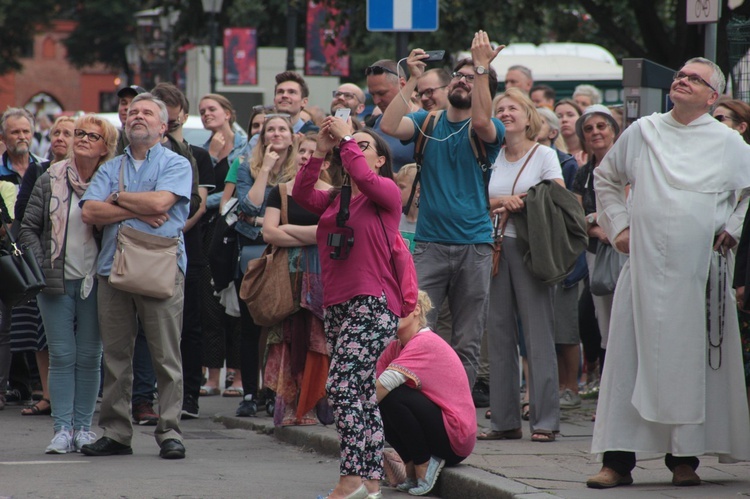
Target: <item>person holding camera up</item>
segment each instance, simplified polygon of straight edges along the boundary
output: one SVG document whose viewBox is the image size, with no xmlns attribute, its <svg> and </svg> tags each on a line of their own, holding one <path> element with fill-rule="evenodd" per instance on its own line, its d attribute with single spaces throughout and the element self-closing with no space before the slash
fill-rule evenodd
<svg viewBox="0 0 750 499">
<path fill-rule="evenodd" d="M 401 195 L 392 177 L 391 155 L 386 143 L 374 132 L 367 130 L 350 135 L 350 126 L 341 118 L 329 117 L 322 124 L 315 153 L 299 172 L 293 190 L 293 199 L 307 210 L 321 215 L 317 231 L 317 241 L 321 257 L 321 272 L 324 290 L 324 320 L 328 344 L 331 351 L 331 364 L 326 387 L 333 410 L 340 443 L 340 480 L 328 498 L 380 498 L 379 483 L 383 475 L 382 456 L 384 441 L 383 425 L 377 404 L 375 371 L 377 360 L 397 331 L 399 317 L 403 315 L 400 287 L 392 272 L 390 243 L 400 236 L 398 230 L 401 213 Z M 321 165 L 335 146 L 339 149 L 343 166 L 351 181 L 345 181 L 340 193 L 315 189 Z"/>
</svg>

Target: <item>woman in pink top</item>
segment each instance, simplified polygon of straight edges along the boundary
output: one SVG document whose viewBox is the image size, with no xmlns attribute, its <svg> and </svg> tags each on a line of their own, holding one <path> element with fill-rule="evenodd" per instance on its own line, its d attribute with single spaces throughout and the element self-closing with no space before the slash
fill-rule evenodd
<svg viewBox="0 0 750 499">
<path fill-rule="evenodd" d="M 341 450 L 339 482 L 328 498 L 380 498 L 379 483 L 382 476 L 383 426 L 375 394 L 375 370 L 377 359 L 395 334 L 402 311 L 399 286 L 391 271 L 391 252 L 389 242 L 400 236 L 398 230 L 401 213 L 400 191 L 392 179 L 391 156 L 387 145 L 376 133 L 366 130 L 350 136 L 349 124 L 339 118 L 329 117 L 322 123 L 314 155 L 298 173 L 293 190 L 293 199 L 305 209 L 320 215 L 316 236 L 320 255 L 325 328 L 331 355 L 331 363 L 326 387 L 333 409 Z M 349 195 L 345 186 L 340 192 L 314 189 L 323 161 L 335 145 L 339 146 L 343 167 L 351 178 L 349 211 L 339 209 Z"/>
<path fill-rule="evenodd" d="M 396 487 L 413 495 L 425 495 L 431 491 L 443 466 L 458 464 L 472 453 L 476 437 L 476 416 L 467 375 L 460 359 L 451 346 L 426 326 L 426 316 L 432 307 L 429 297 L 424 291 L 420 291 L 417 306 L 411 314 L 400 321 L 396 340 L 389 345 L 377 362 L 377 395 L 383 419 L 386 439 L 398 453 L 407 466 L 407 480 Z"/>
</svg>

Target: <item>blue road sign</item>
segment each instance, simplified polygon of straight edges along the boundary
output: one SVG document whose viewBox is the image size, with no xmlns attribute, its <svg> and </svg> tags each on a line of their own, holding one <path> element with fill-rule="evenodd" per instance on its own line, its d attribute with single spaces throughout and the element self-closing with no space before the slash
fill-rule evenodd
<svg viewBox="0 0 750 499">
<path fill-rule="evenodd" d="M 439 9 L 438 0 L 367 0 L 367 31 L 437 31 L 439 24 Z"/>
</svg>

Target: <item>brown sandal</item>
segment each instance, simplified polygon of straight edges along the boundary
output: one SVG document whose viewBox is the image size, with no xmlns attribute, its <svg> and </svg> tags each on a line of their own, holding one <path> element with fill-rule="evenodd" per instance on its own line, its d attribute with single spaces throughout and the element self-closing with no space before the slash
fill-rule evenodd
<svg viewBox="0 0 750 499">
<path fill-rule="evenodd" d="M 547 431 L 541 430 L 536 430 L 532 433 L 531 440 L 533 442 L 546 443 L 550 442 L 554 442 L 556 438 L 554 432 Z"/>
<path fill-rule="evenodd" d="M 516 429 L 501 431 L 497 430 L 493 430 L 477 434 L 477 440 L 513 440 L 522 438 L 522 432 L 521 428 Z"/>
<path fill-rule="evenodd" d="M 51 405 L 50 400 L 46 398 L 42 398 L 41 400 L 30 406 L 23 408 L 20 415 L 27 416 L 51 415 Z M 46 403 L 47 407 L 44 409 L 40 408 L 40 404 Z"/>
</svg>

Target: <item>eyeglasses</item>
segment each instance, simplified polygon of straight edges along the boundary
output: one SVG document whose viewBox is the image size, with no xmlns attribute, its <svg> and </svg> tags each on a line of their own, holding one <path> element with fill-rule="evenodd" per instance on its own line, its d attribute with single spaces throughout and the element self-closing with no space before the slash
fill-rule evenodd
<svg viewBox="0 0 750 499">
<path fill-rule="evenodd" d="M 91 132 L 87 132 L 81 129 L 75 129 L 74 134 L 75 138 L 81 139 L 86 137 L 92 142 L 96 142 L 103 138 L 103 136 L 99 134 Z"/>
<path fill-rule="evenodd" d="M 332 95 L 333 99 L 342 97 L 346 100 L 355 100 L 359 101 L 359 99 L 355 94 L 348 92 L 334 91 L 333 90 Z"/>
<path fill-rule="evenodd" d="M 373 65 L 365 69 L 365 76 L 376 75 L 381 75 L 385 73 L 388 73 L 393 75 L 398 76 L 398 73 L 385 67 L 377 65 Z"/>
<path fill-rule="evenodd" d="M 595 125 L 590 124 L 588 125 L 583 126 L 582 129 L 585 134 L 589 134 L 593 132 L 595 129 L 599 131 L 603 131 L 610 127 L 610 124 L 605 122 L 600 122 Z"/>
<path fill-rule="evenodd" d="M 696 74 L 687 74 L 681 71 L 677 71 L 673 77 L 673 82 L 682 79 L 687 79 L 691 84 L 696 85 L 704 85 L 714 91 L 717 91 L 713 86 L 700 76 Z"/>
<path fill-rule="evenodd" d="M 254 113 L 264 113 L 274 111 L 274 106 L 260 105 L 256 105 L 251 108 Z"/>
<path fill-rule="evenodd" d="M 469 74 L 458 72 L 453 72 L 451 75 L 454 80 L 459 80 L 459 82 L 461 78 L 463 78 L 468 82 L 473 82 L 475 78 L 475 76 L 471 74 Z"/>
<path fill-rule="evenodd" d="M 724 122 L 728 120 L 734 122 L 738 122 L 738 120 L 728 115 L 718 114 L 720 115 L 715 115 L 714 118 L 718 121 L 723 123 Z"/>
<path fill-rule="evenodd" d="M 442 89 L 447 87 L 447 85 L 444 85 L 439 87 L 433 88 L 429 88 L 417 93 L 418 97 L 422 98 L 423 97 L 428 98 L 428 99 L 432 97 L 433 93 L 437 90 Z M 470 76 L 468 75 L 463 75 L 466 76 Z"/>
<path fill-rule="evenodd" d="M 291 118 L 291 115 L 287 113 L 272 113 L 268 114 L 265 114 L 264 119 L 267 121 L 272 118 L 284 118 L 288 119 Z"/>
<path fill-rule="evenodd" d="M 370 142 L 364 141 L 359 141 L 361 142 L 357 142 L 357 146 L 359 147 L 362 152 L 364 152 L 373 146 L 372 145 Z"/>
</svg>

